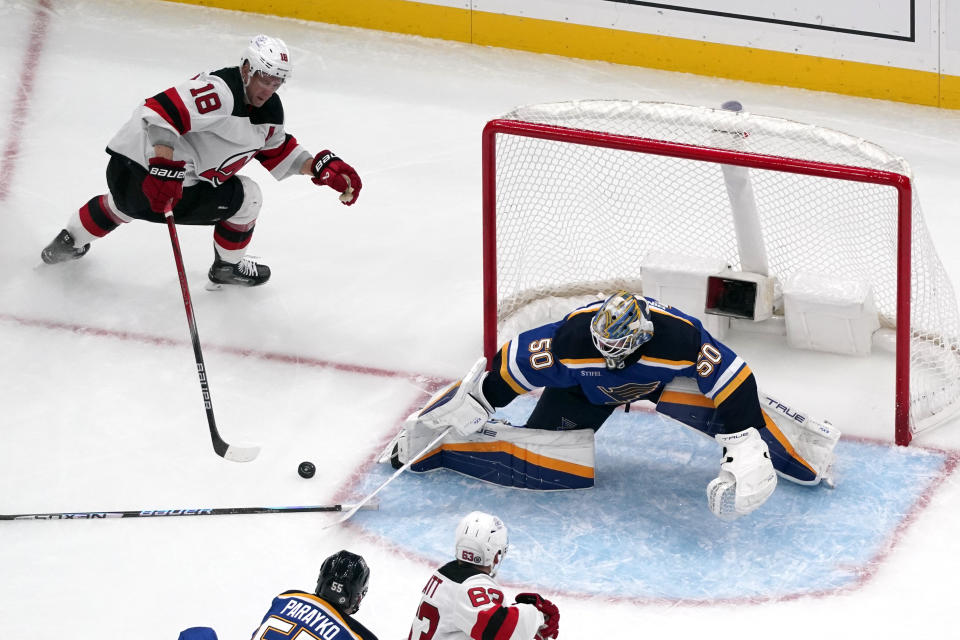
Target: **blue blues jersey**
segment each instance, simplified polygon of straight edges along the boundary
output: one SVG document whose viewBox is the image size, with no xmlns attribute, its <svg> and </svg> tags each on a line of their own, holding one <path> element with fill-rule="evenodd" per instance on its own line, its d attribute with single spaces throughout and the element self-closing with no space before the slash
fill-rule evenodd
<svg viewBox="0 0 960 640">
<path fill-rule="evenodd" d="M 315 595 L 299 591 L 287 591 L 274 598 L 271 607 L 264 617 L 259 628 L 254 633 L 251 640 L 286 640 L 297 637 L 301 630 L 307 632 L 299 637 L 314 638 L 325 640 L 377 640 L 376 636 L 350 616 L 342 613 L 324 599 Z"/>
<path fill-rule="evenodd" d="M 502 346 L 483 385 L 484 394 L 494 407 L 504 406 L 517 396 L 538 388 L 578 388 L 592 405 L 621 405 L 644 399 L 656 402 L 664 386 L 676 377 L 682 376 L 694 379 L 705 399 L 717 409 L 718 432 L 730 433 L 753 427 L 760 429 L 764 426 L 753 375 L 747 364 L 728 347 L 711 336 L 698 319 L 646 297 L 654 328 L 653 337 L 628 357 L 622 369 L 608 369 L 604 358 L 594 345 L 590 334 L 590 321 L 604 301 L 597 301 L 573 311 L 562 320 L 526 331 Z"/>
</svg>

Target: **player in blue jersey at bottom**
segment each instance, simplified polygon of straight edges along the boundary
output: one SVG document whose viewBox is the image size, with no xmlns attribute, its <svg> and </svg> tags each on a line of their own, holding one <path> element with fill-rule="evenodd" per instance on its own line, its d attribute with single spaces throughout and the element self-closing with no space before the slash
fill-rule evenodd
<svg viewBox="0 0 960 640">
<path fill-rule="evenodd" d="M 594 485 L 594 434 L 617 408 L 641 400 L 655 403 L 657 411 L 716 439 L 723 447 L 719 474 L 707 486 L 708 507 L 719 517 L 730 520 L 754 511 L 772 495 L 779 476 L 801 484 L 832 483 L 833 450 L 841 433 L 828 422 L 816 419 L 758 390 L 754 375 L 743 359 L 711 335 L 696 318 L 650 298 L 621 291 L 573 311 L 562 320 L 524 331 L 501 347 L 486 373 L 483 357 L 462 380 L 435 394 L 423 409 L 411 415 L 380 458 L 398 467 L 422 451 L 443 428 L 452 427 L 450 437 L 412 463 L 413 472 L 447 468 L 496 484 L 541 490 L 586 488 Z M 490 418 L 494 410 L 537 388 L 544 389 L 525 425 L 517 426 Z"/>
<path fill-rule="evenodd" d="M 455 559 L 438 568 L 430 577 L 422 590 L 421 598 L 407 640 L 547 640 L 558 637 L 560 613 L 556 605 L 536 593 L 518 593 L 512 605 L 507 602 L 502 589 L 494 578 L 508 550 L 507 528 L 498 517 L 476 510 L 463 518 L 457 526 L 455 537 Z"/>
<path fill-rule="evenodd" d="M 277 637 L 295 638 L 302 631 L 306 632 L 303 637 L 367 640 L 377 640 L 376 636 L 351 616 L 358 611 L 368 588 L 370 571 L 363 557 L 345 550 L 341 550 L 327 558 L 322 564 L 315 592 L 287 591 L 277 596 L 257 629 L 252 636 L 252 640 L 264 640 Z"/>
<path fill-rule="evenodd" d="M 293 638 L 302 637 L 329 640 L 377 640 L 376 636 L 351 616 L 358 610 L 368 588 L 370 572 L 365 560 L 361 556 L 342 550 L 325 559 L 321 567 L 315 592 L 311 593 L 295 590 L 283 592 L 275 598 L 260 625 L 253 633 L 251 640 L 270 640 L 274 638 Z M 192 627 L 180 632 L 179 640 L 218 640 L 215 631 L 209 627 Z"/>
</svg>

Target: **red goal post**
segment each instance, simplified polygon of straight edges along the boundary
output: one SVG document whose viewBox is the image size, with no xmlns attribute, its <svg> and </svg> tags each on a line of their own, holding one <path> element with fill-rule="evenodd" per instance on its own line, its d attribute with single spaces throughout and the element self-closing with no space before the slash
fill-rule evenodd
<svg viewBox="0 0 960 640">
<path fill-rule="evenodd" d="M 503 324 L 539 299 L 602 293 L 638 282 L 644 254 L 657 246 L 717 254 L 735 269 L 742 265 L 735 244 L 719 238 L 729 234 L 730 208 L 717 167 L 723 165 L 749 168 L 766 252 L 770 253 L 770 274 L 782 281 L 796 271 L 816 267 L 869 281 L 877 296 L 881 325 L 895 331 L 895 441 L 906 446 L 916 432 L 939 424 L 956 411 L 960 396 L 957 311 L 953 291 L 929 239 L 906 163 L 872 144 L 838 132 L 764 116 L 682 105 L 615 101 L 586 101 L 522 107 L 485 125 L 482 142 L 483 167 L 484 352 L 489 361 L 510 333 Z M 866 262 L 847 268 L 829 266 L 832 261 L 859 262 L 858 252 L 869 254 Z M 823 226 L 832 230 L 827 236 L 817 236 Z"/>
</svg>

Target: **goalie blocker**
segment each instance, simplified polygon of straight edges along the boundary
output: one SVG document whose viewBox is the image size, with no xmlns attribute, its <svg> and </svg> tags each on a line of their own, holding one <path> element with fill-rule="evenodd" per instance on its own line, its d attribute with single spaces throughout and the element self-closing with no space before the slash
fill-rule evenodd
<svg viewBox="0 0 960 640">
<path fill-rule="evenodd" d="M 595 468 L 594 429 L 550 430 L 521 427 L 498 420 L 489 420 L 475 433 L 453 432 L 442 444 L 421 456 L 410 468 L 415 473 L 445 468 L 488 482 L 505 486 L 539 490 L 581 489 L 594 486 Z M 833 450 L 841 433 L 827 421 L 818 421 L 761 391 L 759 398 L 766 426 L 758 432 L 769 451 L 770 461 L 779 476 L 798 484 L 815 485 L 823 481 L 832 487 Z M 380 457 L 381 463 L 390 460 L 396 468 L 407 462 L 410 452 L 419 453 L 435 437 L 437 425 L 451 425 L 442 416 L 427 416 L 439 405 L 460 418 L 469 417 L 470 422 L 480 419 L 489 406 L 478 391 L 483 377 L 481 360 L 463 380 L 436 394 L 424 410 L 411 415 Z M 663 388 L 655 409 L 710 438 L 723 437 L 713 403 L 699 392 L 695 382 L 686 378 L 677 378 Z"/>
</svg>

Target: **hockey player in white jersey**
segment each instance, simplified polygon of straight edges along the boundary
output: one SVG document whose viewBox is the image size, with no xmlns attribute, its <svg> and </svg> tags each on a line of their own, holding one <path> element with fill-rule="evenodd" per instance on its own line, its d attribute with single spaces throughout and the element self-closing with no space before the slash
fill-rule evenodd
<svg viewBox="0 0 960 640">
<path fill-rule="evenodd" d="M 261 190 L 253 180 L 238 173 L 250 160 L 258 160 L 278 181 L 296 175 L 310 176 L 315 184 L 335 189 L 346 206 L 356 202 L 363 184 L 355 170 L 328 149 L 312 155 L 285 129 L 284 112 L 277 90 L 292 76 L 293 68 L 289 51 L 283 40 L 258 34 L 243 51 L 237 66 L 206 72 L 146 99 L 108 144 L 107 193 L 94 197 L 69 217 L 66 226 L 40 254 L 44 263 L 52 264 L 82 258 L 93 242 L 133 219 L 162 223 L 168 205 L 177 224 L 214 225 L 214 261 L 208 274 L 212 290 L 223 285 L 261 285 L 270 278 L 270 268 L 245 255 L 262 205 Z"/>
<path fill-rule="evenodd" d="M 558 637 L 560 612 L 553 603 L 535 593 L 522 593 L 517 595 L 513 604 L 507 603 L 504 593 L 494 577 L 508 550 L 507 528 L 499 518 L 476 510 L 464 517 L 457 526 L 455 542 L 456 559 L 437 569 L 430 577 L 423 589 L 421 599 L 407 640 L 545 640 Z"/>
</svg>

